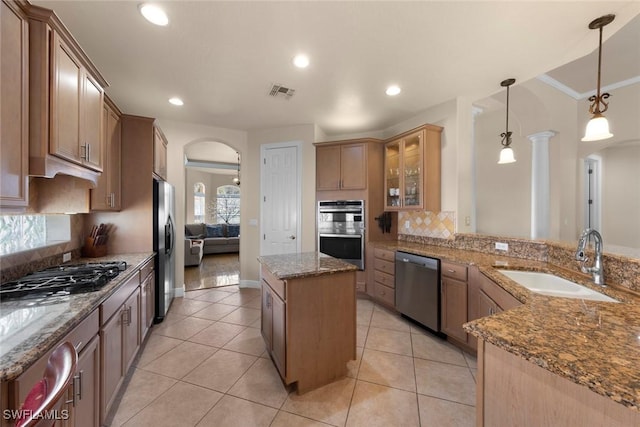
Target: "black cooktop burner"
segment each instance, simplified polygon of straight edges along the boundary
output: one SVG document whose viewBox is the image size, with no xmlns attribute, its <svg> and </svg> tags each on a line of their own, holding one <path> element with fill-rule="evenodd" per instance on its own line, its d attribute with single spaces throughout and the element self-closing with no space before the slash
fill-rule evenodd
<svg viewBox="0 0 640 427">
<path fill-rule="evenodd" d="M 0 299 L 10 299 L 49 296 L 57 296 L 96 291 L 127 268 L 126 261 L 115 261 L 114 262 L 61 265 L 32 273 L 17 280 L 3 284 L 0 288 Z"/>
</svg>

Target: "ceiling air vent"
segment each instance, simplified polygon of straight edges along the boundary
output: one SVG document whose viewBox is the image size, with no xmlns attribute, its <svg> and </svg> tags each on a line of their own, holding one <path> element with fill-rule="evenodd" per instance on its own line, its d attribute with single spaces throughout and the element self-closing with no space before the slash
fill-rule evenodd
<svg viewBox="0 0 640 427">
<path fill-rule="evenodd" d="M 277 84 L 273 84 L 270 90 L 269 95 L 273 97 L 277 97 L 281 96 L 288 100 L 289 99 L 295 94 L 295 89 L 288 88 Z"/>
</svg>

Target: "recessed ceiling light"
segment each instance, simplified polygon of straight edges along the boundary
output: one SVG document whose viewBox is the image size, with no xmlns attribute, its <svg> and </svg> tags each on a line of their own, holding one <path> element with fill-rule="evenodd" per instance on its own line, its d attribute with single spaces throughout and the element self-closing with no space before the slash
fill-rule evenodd
<svg viewBox="0 0 640 427">
<path fill-rule="evenodd" d="M 389 96 L 393 96 L 398 95 L 401 91 L 400 87 L 396 85 L 392 85 L 387 88 L 385 93 Z"/>
<path fill-rule="evenodd" d="M 296 55 L 293 59 L 293 63 L 296 67 L 301 68 L 306 68 L 309 64 L 310 62 L 309 57 L 303 54 L 298 54 L 300 55 Z"/>
<path fill-rule="evenodd" d="M 172 105 L 180 106 L 184 105 L 183 101 L 179 98 L 175 97 L 173 97 L 169 99 L 169 103 L 174 104 Z"/>
<path fill-rule="evenodd" d="M 167 16 L 165 12 L 159 7 L 152 4 L 146 3 L 139 6 L 140 13 L 150 22 L 156 25 L 162 26 L 166 26 L 169 21 Z"/>
</svg>

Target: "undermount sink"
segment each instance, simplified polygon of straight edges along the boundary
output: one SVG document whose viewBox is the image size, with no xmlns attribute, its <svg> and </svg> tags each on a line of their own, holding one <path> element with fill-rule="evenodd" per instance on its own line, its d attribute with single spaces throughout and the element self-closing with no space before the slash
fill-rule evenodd
<svg viewBox="0 0 640 427">
<path fill-rule="evenodd" d="M 618 301 L 603 294 L 576 283 L 548 273 L 528 271 L 506 270 L 500 269 L 499 272 L 533 292 L 550 296 L 612 302 L 618 302 Z"/>
</svg>

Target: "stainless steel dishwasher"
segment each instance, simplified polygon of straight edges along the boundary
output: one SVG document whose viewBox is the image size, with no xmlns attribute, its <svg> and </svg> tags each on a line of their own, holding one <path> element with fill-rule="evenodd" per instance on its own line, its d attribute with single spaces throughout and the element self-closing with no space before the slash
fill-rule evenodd
<svg viewBox="0 0 640 427">
<path fill-rule="evenodd" d="M 400 313 L 438 333 L 440 332 L 440 260 L 397 251 L 396 255 L 395 274 L 396 308 Z"/>
</svg>

